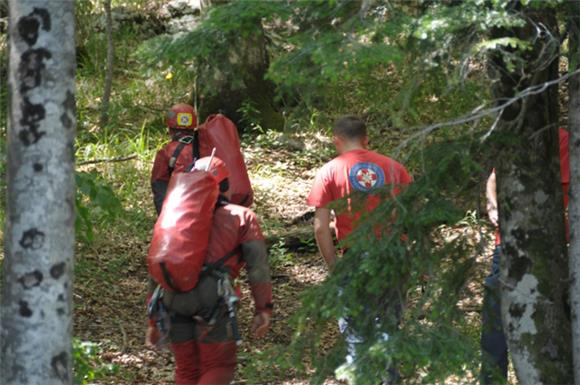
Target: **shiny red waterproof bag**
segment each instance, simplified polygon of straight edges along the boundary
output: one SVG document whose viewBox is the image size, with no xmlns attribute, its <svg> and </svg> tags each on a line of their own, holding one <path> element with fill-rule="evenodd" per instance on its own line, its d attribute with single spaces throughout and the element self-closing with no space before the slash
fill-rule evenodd
<svg viewBox="0 0 580 385">
<path fill-rule="evenodd" d="M 155 225 L 147 259 L 150 276 L 165 289 L 180 292 L 188 291 L 195 287 L 206 258 L 214 211 L 218 195 L 218 187 L 214 178 L 208 172 L 195 170 L 193 172 L 174 173 L 169 183 L 162 210 Z"/>
<path fill-rule="evenodd" d="M 234 123 L 222 114 L 216 114 L 208 117 L 206 121 L 199 129 L 200 157 L 210 156 L 213 148 L 216 148 L 215 156 L 224 161 L 230 173 L 229 183 L 231 195 L 230 202 L 236 204 L 248 207 L 253 203 L 253 193 L 250 181 L 243 156 L 241 152 L 240 141 L 236 127 Z"/>
</svg>

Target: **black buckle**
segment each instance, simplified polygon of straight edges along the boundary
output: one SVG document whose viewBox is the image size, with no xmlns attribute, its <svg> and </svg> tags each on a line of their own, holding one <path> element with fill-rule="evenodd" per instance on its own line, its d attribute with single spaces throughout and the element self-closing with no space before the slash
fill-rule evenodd
<svg viewBox="0 0 580 385">
<path fill-rule="evenodd" d="M 183 136 L 178 139 L 178 142 L 185 144 L 191 144 L 193 142 L 194 138 L 193 136 Z"/>
</svg>

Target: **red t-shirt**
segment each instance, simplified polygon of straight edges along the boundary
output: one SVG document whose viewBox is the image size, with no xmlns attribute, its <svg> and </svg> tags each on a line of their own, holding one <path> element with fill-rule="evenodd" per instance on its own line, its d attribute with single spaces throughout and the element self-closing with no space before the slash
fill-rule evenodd
<svg viewBox="0 0 580 385">
<path fill-rule="evenodd" d="M 412 179 L 405 168 L 399 163 L 385 156 L 369 150 L 361 149 L 347 152 L 337 157 L 326 164 L 319 170 L 315 178 L 312 189 L 307 199 L 307 205 L 319 208 L 325 207 L 331 202 L 347 196 L 356 191 L 365 192 L 371 192 L 385 186 L 392 186 L 394 196 L 400 192 L 400 186 L 410 184 Z M 347 211 L 336 213 L 336 235 L 339 240 L 346 238 L 354 229 L 356 220 L 360 217 L 361 212 L 353 212 L 349 199 Z M 379 205 L 380 197 L 373 195 L 369 195 L 366 204 L 366 210 L 371 211 Z"/>
<path fill-rule="evenodd" d="M 569 197 L 570 170 L 569 153 L 569 133 L 565 129 L 561 128 L 559 130 L 559 148 L 560 162 L 561 182 L 563 190 L 563 194 L 564 208 L 566 209 L 568 205 Z M 501 244 L 501 238 L 499 230 L 496 230 L 495 244 L 497 245 Z M 566 222 L 566 228 L 567 238 L 569 238 L 569 225 L 567 220 Z"/>
</svg>

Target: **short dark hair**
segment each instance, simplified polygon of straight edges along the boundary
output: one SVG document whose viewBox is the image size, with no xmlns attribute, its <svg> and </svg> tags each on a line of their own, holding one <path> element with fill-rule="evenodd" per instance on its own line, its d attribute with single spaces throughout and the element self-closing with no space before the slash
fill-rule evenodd
<svg viewBox="0 0 580 385">
<path fill-rule="evenodd" d="M 336 121 L 333 127 L 333 135 L 343 137 L 350 140 L 361 139 L 367 136 L 367 131 L 365 123 L 361 119 L 356 116 L 352 115 L 348 115 L 340 118 Z"/>
</svg>

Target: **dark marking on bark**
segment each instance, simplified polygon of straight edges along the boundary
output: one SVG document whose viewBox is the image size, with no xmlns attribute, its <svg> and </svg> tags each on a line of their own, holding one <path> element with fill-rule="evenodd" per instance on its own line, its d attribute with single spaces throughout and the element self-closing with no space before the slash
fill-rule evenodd
<svg viewBox="0 0 580 385">
<path fill-rule="evenodd" d="M 516 256 L 511 258 L 509 262 L 509 268 L 508 277 L 515 280 L 518 283 L 527 272 L 528 272 L 532 265 L 532 263 L 529 258 Z"/>
<path fill-rule="evenodd" d="M 63 102 L 64 111 L 60 118 L 63 125 L 67 128 L 72 128 L 73 124 L 73 121 L 70 116 L 76 116 L 76 107 L 75 96 L 71 91 L 67 91 L 67 94 L 65 99 Z"/>
<path fill-rule="evenodd" d="M 36 172 L 42 172 L 44 168 L 44 166 L 40 163 L 34 163 L 33 166 L 33 170 Z"/>
<path fill-rule="evenodd" d="M 526 304 L 522 304 L 512 303 L 509 308 L 509 312 L 512 317 L 515 318 L 521 318 L 525 312 L 526 308 Z"/>
<path fill-rule="evenodd" d="M 516 257 L 512 259 L 510 265 L 508 277 L 513 279 L 517 282 L 519 282 L 529 269 L 531 265 L 531 261 L 527 258 L 523 257 Z"/>
<path fill-rule="evenodd" d="M 44 310 L 41 310 L 40 315 L 42 319 L 45 319 L 45 314 Z"/>
<path fill-rule="evenodd" d="M 69 285 L 68 281 L 66 283 L 65 281 L 63 285 L 64 289 L 68 289 Z"/>
<path fill-rule="evenodd" d="M 37 41 L 40 27 L 46 31 L 50 31 L 51 27 L 51 21 L 49 12 L 45 9 L 35 7 L 31 13 L 19 19 L 17 26 L 18 31 L 23 40 L 30 46 L 34 45 Z"/>
<path fill-rule="evenodd" d="M 35 228 L 31 228 L 23 233 L 21 240 L 19 242 L 22 248 L 27 249 L 34 249 L 32 250 L 40 249 L 44 245 L 45 239 L 45 233 Z"/>
<path fill-rule="evenodd" d="M 553 338 L 549 338 L 545 344 L 541 349 L 541 354 L 547 356 L 550 360 L 555 360 L 559 359 L 559 350 L 557 344 L 556 345 L 552 339 Z"/>
<path fill-rule="evenodd" d="M 56 377 L 64 381 L 68 381 L 69 376 L 68 363 L 68 356 L 66 352 L 61 352 L 61 353 L 53 357 L 51 361 L 51 365 L 53 370 Z"/>
<path fill-rule="evenodd" d="M 29 308 L 28 303 L 27 301 L 21 300 L 19 302 L 19 313 L 22 317 L 26 317 L 27 318 L 31 317 L 33 313 L 31 309 Z"/>
<path fill-rule="evenodd" d="M 57 298 L 58 301 L 61 302 L 65 302 L 65 299 L 64 294 L 59 294 Z"/>
<path fill-rule="evenodd" d="M 513 324 L 514 323 L 509 322 L 508 326 L 508 330 L 510 334 L 514 332 L 515 328 Z"/>
<path fill-rule="evenodd" d="M 36 270 L 25 274 L 18 279 L 18 280 L 22 285 L 24 289 L 29 289 L 33 287 L 39 286 L 43 279 L 43 275 L 40 271 Z"/>
<path fill-rule="evenodd" d="M 46 68 L 44 60 L 52 58 L 52 54 L 47 50 L 43 48 L 38 49 L 30 49 L 24 52 L 21 56 L 21 60 L 18 71 L 21 78 L 22 83 L 20 87 L 20 90 L 23 94 L 32 89 L 37 87 L 41 84 L 42 76 L 42 71 Z"/>
<path fill-rule="evenodd" d="M 76 108 L 75 97 L 73 93 L 69 90 L 63 103 L 63 106 L 67 112 L 75 113 Z"/>
<path fill-rule="evenodd" d="M 69 129 L 72 127 L 72 121 L 69 117 L 67 113 L 63 113 L 60 118 L 61 122 L 63 125 L 65 127 Z"/>
<path fill-rule="evenodd" d="M 57 315 L 61 316 L 65 315 L 66 311 L 65 312 L 65 308 L 61 308 L 63 307 L 57 309 Z"/>
<path fill-rule="evenodd" d="M 34 104 L 30 102 L 28 98 L 24 98 L 21 108 L 22 108 L 22 117 L 20 121 L 21 125 L 28 127 L 28 129 L 20 130 L 19 137 L 23 144 L 27 146 L 38 142 L 47 132 L 39 131 L 39 122 L 43 120 L 45 117 L 46 112 L 44 108 L 41 104 Z"/>
<path fill-rule="evenodd" d="M 65 270 L 66 264 L 63 262 L 61 262 L 53 265 L 50 270 L 50 275 L 55 279 L 59 279 L 63 274 Z"/>
</svg>

